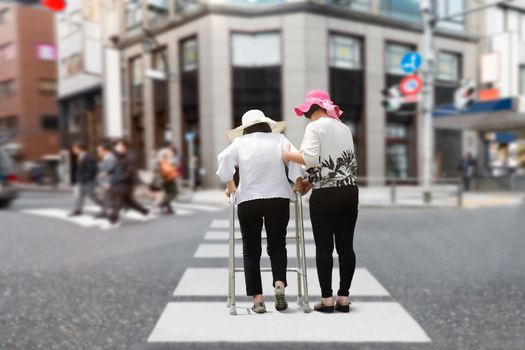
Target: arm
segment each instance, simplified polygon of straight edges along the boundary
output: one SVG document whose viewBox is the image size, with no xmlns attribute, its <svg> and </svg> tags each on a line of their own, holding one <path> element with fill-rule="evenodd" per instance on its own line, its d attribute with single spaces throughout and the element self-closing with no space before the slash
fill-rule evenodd
<svg viewBox="0 0 525 350">
<path fill-rule="evenodd" d="M 237 145 L 235 141 L 218 155 L 218 169 L 216 173 L 219 178 L 227 185 L 226 195 L 229 196 L 229 194 L 236 191 L 235 181 L 234 183 L 233 179 L 235 172 L 235 168 L 238 164 L 238 158 Z"/>
<path fill-rule="evenodd" d="M 288 151 L 284 151 L 283 156 L 284 161 L 286 162 L 290 162 L 290 161 L 298 164 L 305 165 L 305 161 L 302 153 L 298 152 Z"/>
<path fill-rule="evenodd" d="M 290 141 L 284 136 L 282 136 L 283 142 L 283 159 L 288 167 L 288 179 L 296 184 L 295 188 L 302 189 L 302 179 L 305 174 L 304 173 L 303 168 L 300 164 L 305 164 L 298 161 L 294 161 L 286 160 L 288 155 L 297 155 L 302 156 Z M 297 184 L 300 179 L 301 184 Z"/>
<path fill-rule="evenodd" d="M 302 143 L 300 152 L 295 152 L 292 150 L 290 150 L 283 152 L 283 158 L 286 162 L 291 161 L 300 164 L 305 165 L 307 169 L 320 166 L 320 138 L 318 133 L 312 128 L 310 124 L 306 129 L 304 138 Z"/>
</svg>

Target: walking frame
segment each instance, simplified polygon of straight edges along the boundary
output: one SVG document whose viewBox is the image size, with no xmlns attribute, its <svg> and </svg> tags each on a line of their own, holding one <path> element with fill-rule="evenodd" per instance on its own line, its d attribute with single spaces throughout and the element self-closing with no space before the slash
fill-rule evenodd
<svg viewBox="0 0 525 350">
<path fill-rule="evenodd" d="M 295 237 L 287 237 L 287 240 L 296 240 L 297 262 L 297 267 L 293 268 L 287 268 L 287 272 L 295 272 L 297 275 L 297 304 L 302 308 L 305 313 L 311 313 L 309 302 L 305 247 L 303 217 L 302 196 L 300 192 L 294 191 L 295 197 L 294 203 L 295 211 Z M 230 194 L 229 241 L 229 287 L 227 303 L 231 315 L 236 315 L 237 311 L 235 295 L 235 274 L 244 272 L 244 268 L 237 268 L 235 258 L 235 242 L 243 239 L 239 237 L 235 237 L 236 225 L 235 198 L 235 193 Z M 260 268 L 261 272 L 271 272 L 271 268 Z"/>
</svg>

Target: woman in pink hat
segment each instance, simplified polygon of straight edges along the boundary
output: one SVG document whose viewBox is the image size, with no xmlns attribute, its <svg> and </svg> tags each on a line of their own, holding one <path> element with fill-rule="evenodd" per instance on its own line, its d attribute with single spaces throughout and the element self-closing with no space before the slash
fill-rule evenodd
<svg viewBox="0 0 525 350">
<path fill-rule="evenodd" d="M 306 128 L 300 152 L 287 151 L 283 152 L 283 159 L 305 165 L 308 176 L 308 187 L 314 187 L 310 200 L 310 214 L 316 247 L 316 261 L 318 276 L 322 292 L 321 302 L 314 306 L 316 311 L 331 313 L 335 310 L 342 312 L 349 312 L 349 292 L 355 269 L 356 259 L 353 247 L 354 231 L 358 213 L 357 165 L 351 129 L 339 120 L 343 112 L 331 100 L 329 94 L 321 90 L 314 90 L 307 94 L 304 103 L 294 109 L 297 116 L 304 116 L 311 121 Z M 335 303 L 333 298 L 332 281 L 334 238 L 339 261 L 340 284 Z"/>
</svg>

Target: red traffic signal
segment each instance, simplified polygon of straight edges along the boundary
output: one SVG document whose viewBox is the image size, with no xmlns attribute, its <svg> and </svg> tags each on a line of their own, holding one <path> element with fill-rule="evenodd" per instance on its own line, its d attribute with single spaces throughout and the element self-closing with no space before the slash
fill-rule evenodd
<svg viewBox="0 0 525 350">
<path fill-rule="evenodd" d="M 65 0 L 42 0 L 41 4 L 45 7 L 49 8 L 50 10 L 58 12 L 64 10 L 64 9 L 66 5 Z"/>
</svg>

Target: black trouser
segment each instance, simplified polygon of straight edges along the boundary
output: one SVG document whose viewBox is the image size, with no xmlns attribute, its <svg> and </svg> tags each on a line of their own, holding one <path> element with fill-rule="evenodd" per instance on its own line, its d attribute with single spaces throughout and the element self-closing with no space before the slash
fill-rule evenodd
<svg viewBox="0 0 525 350">
<path fill-rule="evenodd" d="M 310 200 L 310 214 L 316 249 L 316 261 L 318 276 L 323 298 L 332 297 L 332 279 L 334 238 L 339 260 L 340 281 L 338 293 L 339 296 L 348 296 L 356 265 L 356 259 L 353 247 L 354 231 L 358 213 L 358 186 L 346 186 L 313 190 Z"/>
<path fill-rule="evenodd" d="M 160 205 L 161 208 L 166 208 L 170 210 L 172 209 L 172 201 L 176 198 L 177 192 L 177 188 L 175 180 L 170 180 L 172 181 L 165 181 L 162 186 L 164 193 L 164 197 Z"/>
<path fill-rule="evenodd" d="M 133 196 L 133 190 L 131 189 L 128 191 L 109 191 L 110 212 L 108 218 L 111 223 L 116 223 L 119 219 L 119 214 L 121 209 L 126 208 L 132 209 L 138 211 L 144 215 L 148 214 L 149 210 L 144 207 L 135 200 Z"/>
<path fill-rule="evenodd" d="M 289 199 L 276 198 L 274 199 L 261 199 L 244 202 L 238 205 L 238 215 L 242 234 L 243 246 L 243 254 L 247 295 L 251 296 L 263 294 L 260 270 L 260 261 L 262 252 L 261 243 L 261 234 L 264 218 L 264 224 L 267 235 L 267 252 L 270 258 L 273 277 L 273 285 L 277 281 L 282 281 L 287 285 L 286 277 L 287 263 L 286 236 L 290 214 Z"/>
</svg>

